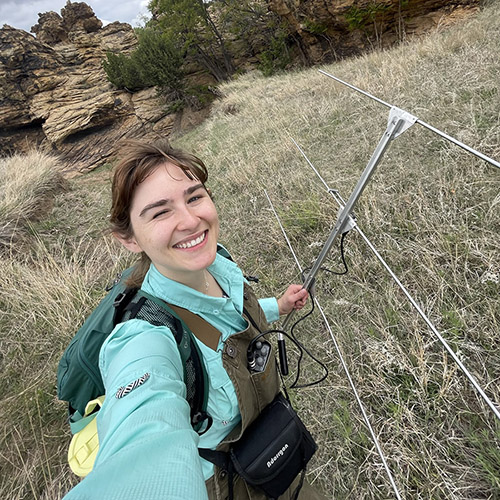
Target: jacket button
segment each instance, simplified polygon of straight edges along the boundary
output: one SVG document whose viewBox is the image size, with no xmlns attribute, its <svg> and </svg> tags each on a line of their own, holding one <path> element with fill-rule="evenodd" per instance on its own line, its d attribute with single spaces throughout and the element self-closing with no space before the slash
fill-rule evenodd
<svg viewBox="0 0 500 500">
<path fill-rule="evenodd" d="M 237 351 L 235 347 L 231 345 L 227 345 L 226 350 L 227 355 L 231 357 L 231 358 L 235 358 L 237 354 Z"/>
<path fill-rule="evenodd" d="M 222 470 L 219 475 L 220 479 L 224 479 L 226 477 L 227 473 L 225 470 Z"/>
</svg>

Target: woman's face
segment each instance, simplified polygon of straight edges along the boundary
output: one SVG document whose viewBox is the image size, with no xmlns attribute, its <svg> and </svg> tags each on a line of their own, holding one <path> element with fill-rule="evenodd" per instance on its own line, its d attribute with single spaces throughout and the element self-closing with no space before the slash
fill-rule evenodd
<svg viewBox="0 0 500 500">
<path fill-rule="evenodd" d="M 196 179 L 190 180 L 180 168 L 170 163 L 165 163 L 154 170 L 136 189 L 133 197 L 130 215 L 133 234 L 130 238 L 116 237 L 132 252 L 145 252 L 160 272 L 165 276 L 181 283 L 188 284 L 194 273 L 208 267 L 215 260 L 219 230 L 218 217 L 215 206 L 202 183 Z"/>
</svg>

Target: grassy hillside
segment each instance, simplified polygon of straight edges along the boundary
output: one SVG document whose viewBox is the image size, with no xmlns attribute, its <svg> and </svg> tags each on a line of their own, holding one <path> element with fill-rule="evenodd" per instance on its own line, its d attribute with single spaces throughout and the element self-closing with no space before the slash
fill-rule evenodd
<svg viewBox="0 0 500 500">
<path fill-rule="evenodd" d="M 303 267 L 311 265 L 334 225 L 338 207 L 292 143 L 296 140 L 331 187 L 347 199 L 385 129 L 389 110 L 312 70 L 266 78 L 256 73 L 245 75 L 221 88 L 224 95 L 214 106 L 210 120 L 174 142 L 198 154 L 206 161 L 222 222 L 221 240 L 248 274 L 259 275 L 258 295 L 277 294 L 299 278 L 295 264 L 265 197 L 265 188 L 273 201 Z M 347 275 L 320 274 L 316 290 L 403 499 L 500 499 L 500 426 L 490 409 L 484 404 L 356 232 L 350 232 L 346 240 Z M 59 357 L 77 327 L 99 299 L 106 283 L 130 260 L 103 232 L 109 203 L 109 171 L 105 169 L 71 181 L 71 189 L 56 196 L 51 212 L 23 228 L 23 238 L 2 250 L 0 286 L 1 399 L 0 414 L 0 497 L 9 499 L 58 498 L 76 481 L 64 463 L 69 434 L 64 422 L 65 407 L 55 397 L 55 373 Z M 359 225 L 493 401 L 500 402 L 500 350 L 497 339 L 500 320 L 500 171 L 416 124 L 393 142 L 355 211 Z M 496 0 L 466 24 L 392 50 L 325 67 L 327 71 L 399 107 L 499 161 L 500 157 L 500 98 L 497 78 L 500 73 L 500 4 Z M 317 313 L 297 327 L 297 336 L 329 367 L 329 378 L 318 386 L 291 392 L 299 410 L 321 446 L 309 469 L 309 479 L 332 498 L 369 499 L 395 498 L 325 326 Z M 303 383 L 312 381 L 321 371 L 306 358 L 301 369 Z M 332 271 L 341 269 L 338 247 L 326 264 Z M 294 349 L 289 345 L 291 367 L 295 369 Z"/>
</svg>

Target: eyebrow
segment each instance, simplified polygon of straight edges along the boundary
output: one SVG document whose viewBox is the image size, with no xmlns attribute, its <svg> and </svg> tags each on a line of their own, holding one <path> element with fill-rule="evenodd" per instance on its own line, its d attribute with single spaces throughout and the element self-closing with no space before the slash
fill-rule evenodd
<svg viewBox="0 0 500 500">
<path fill-rule="evenodd" d="M 145 215 L 149 210 L 163 206 L 168 204 L 172 200 L 166 199 L 161 199 L 157 201 L 147 205 L 143 208 L 139 215 L 140 218 Z M 201 188 L 205 189 L 204 185 L 201 183 L 191 186 L 184 191 L 183 195 L 189 195 Z"/>
</svg>

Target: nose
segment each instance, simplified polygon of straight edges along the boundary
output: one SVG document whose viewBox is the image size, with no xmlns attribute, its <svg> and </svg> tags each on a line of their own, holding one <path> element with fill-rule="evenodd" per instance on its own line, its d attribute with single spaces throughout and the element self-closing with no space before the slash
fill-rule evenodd
<svg viewBox="0 0 500 500">
<path fill-rule="evenodd" d="M 179 213 L 179 220 L 177 226 L 178 230 L 191 230 L 197 227 L 199 223 L 200 218 L 196 215 L 195 211 L 186 204 Z"/>
</svg>

